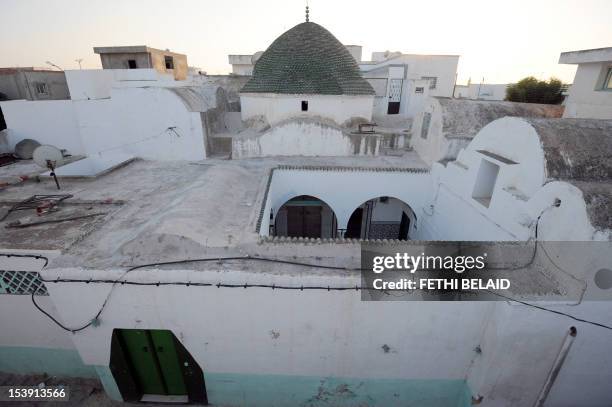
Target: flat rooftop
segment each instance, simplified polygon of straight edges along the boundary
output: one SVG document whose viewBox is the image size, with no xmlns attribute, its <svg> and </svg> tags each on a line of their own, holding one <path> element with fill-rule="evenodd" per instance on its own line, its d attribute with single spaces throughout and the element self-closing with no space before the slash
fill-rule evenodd
<svg viewBox="0 0 612 407">
<path fill-rule="evenodd" d="M 612 47 L 605 47 L 607 48 L 602 48 L 582 50 L 574 51 L 564 52 L 560 54 L 559 63 L 564 64 L 596 63 L 601 62 L 612 61 Z"/>
<path fill-rule="evenodd" d="M 58 250 L 63 253 L 49 266 L 54 267 L 79 267 L 95 269 L 121 268 L 133 265 L 179 259 L 253 254 L 289 257 L 299 255 L 290 247 L 270 249 L 262 246 L 257 226 L 272 169 L 281 166 L 354 169 L 391 169 L 404 168 L 427 169 L 426 164 L 412 151 L 401 157 L 388 156 L 366 157 L 278 157 L 237 160 L 211 159 L 194 162 L 166 162 L 137 160 L 98 178 L 60 178 L 61 188 L 59 192 L 50 176 L 42 177 L 38 183 L 35 174 L 20 174 L 18 170 L 31 171 L 35 168 L 24 162 L 0 168 L 0 179 L 26 175 L 28 179 L 5 187 L 0 198 L 0 214 L 33 195 L 68 194 L 73 195 L 61 203 L 58 211 L 39 216 L 32 210 L 10 212 L 0 223 L 0 249 Z M 336 263 L 351 258 L 358 267 L 359 244 L 346 244 L 329 251 L 329 262 Z M 303 247 L 301 256 L 310 258 L 321 253 L 321 247 Z M 15 226 L 49 220 L 53 221 L 24 227 Z M 78 218 L 73 220 L 61 221 L 67 218 Z"/>
<path fill-rule="evenodd" d="M 99 54 L 127 53 L 146 53 L 155 52 L 168 53 L 176 55 L 186 55 L 182 54 L 168 50 L 164 50 L 150 47 L 145 45 L 137 45 L 135 46 L 116 46 L 94 47 L 93 49 L 94 53 Z"/>
</svg>

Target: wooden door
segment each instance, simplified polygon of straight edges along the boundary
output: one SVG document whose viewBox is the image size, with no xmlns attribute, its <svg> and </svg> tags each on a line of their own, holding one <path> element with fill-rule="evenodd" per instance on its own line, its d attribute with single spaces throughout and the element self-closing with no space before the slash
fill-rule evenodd
<svg viewBox="0 0 612 407">
<path fill-rule="evenodd" d="M 303 229 L 303 237 L 314 238 L 321 238 L 321 228 L 322 208 L 319 206 L 304 206 Z"/>
<path fill-rule="evenodd" d="M 321 217 L 322 208 L 319 206 L 287 206 L 287 236 L 292 237 L 307 237 L 316 238 L 321 237 Z"/>
<path fill-rule="evenodd" d="M 166 330 L 144 330 L 130 329 L 120 331 L 128 358 L 134 373 L 137 382 L 143 394 L 158 395 L 186 395 L 187 392 L 172 333 Z"/>
</svg>

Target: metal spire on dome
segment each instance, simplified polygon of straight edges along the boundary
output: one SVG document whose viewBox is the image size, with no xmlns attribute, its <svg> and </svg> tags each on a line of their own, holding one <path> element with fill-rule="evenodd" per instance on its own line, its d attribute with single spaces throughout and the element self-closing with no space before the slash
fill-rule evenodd
<svg viewBox="0 0 612 407">
<path fill-rule="evenodd" d="M 305 10 L 306 18 L 306 22 L 309 22 L 309 8 L 308 1 L 306 1 L 306 12 Z"/>
</svg>

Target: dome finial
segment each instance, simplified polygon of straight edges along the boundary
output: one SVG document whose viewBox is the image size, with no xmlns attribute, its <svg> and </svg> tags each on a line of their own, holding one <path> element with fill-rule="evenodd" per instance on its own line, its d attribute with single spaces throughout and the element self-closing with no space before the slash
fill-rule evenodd
<svg viewBox="0 0 612 407">
<path fill-rule="evenodd" d="M 306 18 L 306 22 L 309 22 L 309 8 L 308 1 L 306 1 L 306 12 L 305 10 Z"/>
</svg>

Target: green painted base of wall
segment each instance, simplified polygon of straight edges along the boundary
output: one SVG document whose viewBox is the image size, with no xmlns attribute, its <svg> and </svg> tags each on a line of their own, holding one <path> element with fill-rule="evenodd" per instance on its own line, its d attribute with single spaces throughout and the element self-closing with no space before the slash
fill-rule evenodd
<svg viewBox="0 0 612 407">
<path fill-rule="evenodd" d="M 253 375 L 218 373 L 204 373 L 209 404 L 226 406 L 273 407 L 298 406 L 307 407 L 333 406 L 352 407 L 378 406 L 385 407 L 466 407 L 471 405 L 471 394 L 465 380 L 409 380 L 387 379 L 352 379 L 275 375 Z"/>
<path fill-rule="evenodd" d="M 247 406 L 252 407 L 319 407 L 324 406 L 349 407 L 470 407 L 471 393 L 465 381 L 461 380 L 416 380 L 382 379 L 329 378 L 303 376 L 239 374 L 229 373 L 212 373 L 204 371 L 209 404 L 231 407 Z M 111 372 L 107 366 L 92 366 L 83 364 L 77 350 L 34 348 L 36 347 L 0 347 L 0 372 L 19 374 L 46 374 L 54 376 L 93 378 L 99 378 L 108 396 L 115 400 L 121 400 L 121 396 Z"/>
<path fill-rule="evenodd" d="M 45 374 L 54 376 L 92 378 L 97 378 L 98 376 L 93 366 L 89 366 L 84 364 L 76 350 L 64 349 L 57 349 L 30 347 L 14 347 L 0 347 L 0 372 L 25 375 L 28 374 Z"/>
<path fill-rule="evenodd" d="M 116 401 L 123 401 L 123 399 L 120 392 L 109 366 L 94 366 L 95 370 L 97 373 L 98 377 L 101 382 L 108 397 Z"/>
</svg>

